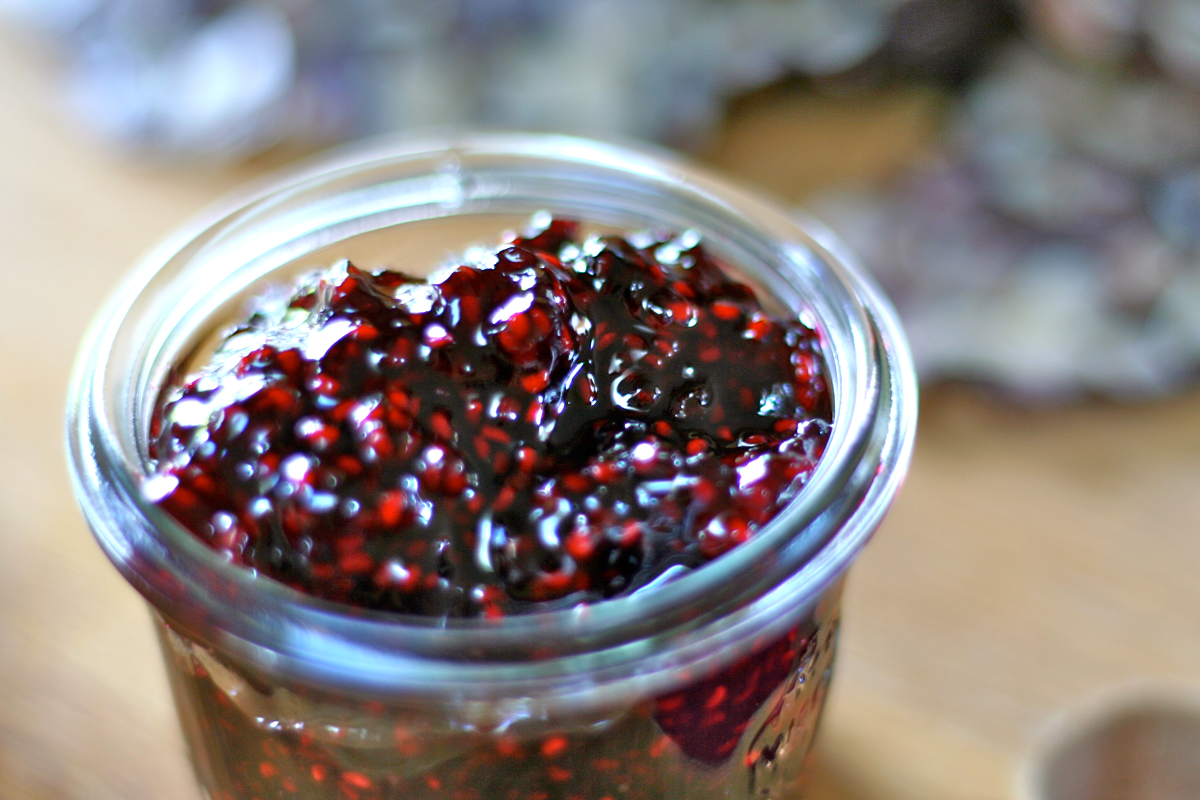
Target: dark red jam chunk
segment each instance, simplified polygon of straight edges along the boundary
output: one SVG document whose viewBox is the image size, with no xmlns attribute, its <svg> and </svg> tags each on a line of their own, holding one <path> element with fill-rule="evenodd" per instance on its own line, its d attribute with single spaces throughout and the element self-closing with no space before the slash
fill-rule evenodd
<svg viewBox="0 0 1200 800">
<path fill-rule="evenodd" d="M 560 219 L 430 283 L 390 270 L 371 275 L 348 265 L 312 279 L 290 299 L 268 302 L 229 336 L 204 373 L 165 394 L 155 424 L 160 470 L 146 490 L 183 524 L 230 559 L 312 595 L 361 607 L 436 616 L 497 616 L 555 604 L 595 601 L 634 591 L 655 579 L 698 567 L 742 542 L 772 518 L 807 480 L 827 440 L 831 410 L 817 335 L 798 322 L 770 318 L 747 285 L 735 282 L 692 236 L 581 237 L 578 223 Z"/>
<path fill-rule="evenodd" d="M 659 726 L 686 755 L 706 764 L 720 765 L 733 753 L 754 715 L 788 677 L 797 671 L 799 658 L 806 652 L 809 641 L 793 630 L 764 650 L 745 657 L 716 675 L 657 700 L 655 718 Z"/>
</svg>

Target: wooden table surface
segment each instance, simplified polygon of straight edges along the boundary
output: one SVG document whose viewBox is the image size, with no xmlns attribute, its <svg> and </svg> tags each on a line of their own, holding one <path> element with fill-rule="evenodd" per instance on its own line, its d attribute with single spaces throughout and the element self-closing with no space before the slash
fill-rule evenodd
<svg viewBox="0 0 1200 800">
<path fill-rule="evenodd" d="M 852 573 L 845 602 L 841 658 L 821 738 L 815 800 L 927 800 L 1012 798 L 1015 767 L 1038 730 L 1058 713 L 1118 684 L 1145 679 L 1200 682 L 1200 394 L 1132 407 L 1101 403 L 1039 411 L 1003 406 L 969 390 L 939 390 L 926 394 L 914 464 L 899 502 Z M 195 795 L 145 608 L 95 546 L 76 508 L 65 471 L 62 415 L 69 368 L 85 325 L 107 291 L 142 251 L 213 199 L 264 170 L 263 164 L 229 168 L 146 166 L 86 139 L 61 113 L 42 51 L 9 33 L 0 35 L 0 247 L 4 313 L 0 314 L 0 797 L 4 800 L 193 800 Z M 782 158 L 778 131 L 806 127 L 807 114 L 774 102 L 744 111 L 713 161 L 743 176 L 775 181 L 775 190 L 804 184 L 804 167 L 764 168 L 763 157 Z M 930 121 L 930 108 L 886 102 L 877 108 L 895 132 L 899 154 Z M 876 171 L 896 154 L 883 153 L 852 168 Z"/>
</svg>

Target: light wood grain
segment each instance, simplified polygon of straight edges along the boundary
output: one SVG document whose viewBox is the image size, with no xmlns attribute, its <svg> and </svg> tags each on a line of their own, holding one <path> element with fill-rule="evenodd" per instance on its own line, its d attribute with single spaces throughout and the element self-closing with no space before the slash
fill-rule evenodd
<svg viewBox="0 0 1200 800">
<path fill-rule="evenodd" d="M 1115 684 L 1144 677 L 1200 682 L 1200 395 L 1140 407 L 1100 404 L 1038 413 L 994 404 L 968 390 L 943 390 L 927 396 L 915 462 L 901 499 L 851 575 L 840 661 L 820 745 L 820 768 L 810 795 L 817 800 L 930 800 L 1011 798 L 1014 766 L 1036 731 L 1057 712 Z M 146 167 L 81 137 L 55 107 L 49 68 L 35 49 L 10 34 L 0 36 L 0 239 L 4 291 L 0 327 L 0 797 L 4 800 L 192 800 L 195 796 L 146 612 L 93 543 L 74 505 L 63 462 L 62 417 L 69 367 L 86 323 L 108 289 L 144 249 L 216 197 L 262 171 L 261 165 L 235 169 Z M 764 123 L 751 108 L 712 159 L 732 172 L 754 176 L 786 147 L 735 147 L 739 129 L 761 137 Z M 807 131 L 809 114 L 766 110 L 782 119 L 769 135 L 784 138 L 798 118 Z M 911 119 L 887 105 L 894 119 Z"/>
</svg>

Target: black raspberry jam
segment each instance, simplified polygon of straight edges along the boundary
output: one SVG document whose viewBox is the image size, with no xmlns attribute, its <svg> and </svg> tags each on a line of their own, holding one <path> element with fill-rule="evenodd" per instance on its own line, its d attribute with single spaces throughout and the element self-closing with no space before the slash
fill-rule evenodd
<svg viewBox="0 0 1200 800">
<path fill-rule="evenodd" d="M 370 274 L 349 265 L 311 280 L 287 301 L 266 307 L 230 334 L 207 371 L 167 395 L 157 425 L 161 505 L 201 538 L 233 560 L 309 594 L 358 607 L 442 617 L 501 616 L 556 603 L 592 602 L 633 591 L 661 576 L 700 566 L 750 537 L 802 488 L 827 440 L 831 408 L 816 335 L 797 321 L 777 321 L 691 237 L 581 237 L 578 223 L 559 219 L 432 283 L 390 270 Z"/>
<path fill-rule="evenodd" d="M 232 561 L 310 595 L 360 608 L 436 617 L 504 618 L 646 591 L 717 558 L 756 533 L 804 486 L 826 444 L 832 414 L 818 335 L 798 321 L 777 319 L 691 234 L 598 235 L 556 218 L 427 281 L 391 269 L 368 273 L 347 263 L 310 277 L 288 297 L 263 296 L 251 316 L 226 336 L 206 368 L 163 393 L 152 431 L 159 470 L 146 489 L 190 531 Z M 810 617 L 717 673 L 700 675 L 676 692 L 636 703 L 616 721 L 551 731 L 450 732 L 377 704 L 364 704 L 357 725 L 305 722 L 297 707 L 322 701 L 258 685 L 164 628 L 177 667 L 172 680 L 201 774 L 212 798 L 451 798 L 455 800 L 612 800 L 644 798 L 775 797 L 773 786 L 790 787 L 800 767 L 784 756 L 808 750 L 828 675 L 837 598 Z"/>
</svg>

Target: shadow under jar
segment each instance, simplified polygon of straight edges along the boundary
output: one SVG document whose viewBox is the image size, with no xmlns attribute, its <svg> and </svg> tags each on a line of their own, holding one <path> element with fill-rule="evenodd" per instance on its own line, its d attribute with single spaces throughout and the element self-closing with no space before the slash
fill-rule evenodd
<svg viewBox="0 0 1200 800">
<path fill-rule="evenodd" d="M 190 754 L 201 785 L 213 800 L 319 799 L 580 800 L 795 798 L 832 670 L 843 574 L 886 512 L 907 467 L 915 429 L 916 387 L 910 357 L 892 310 L 819 224 L 798 224 L 774 208 L 668 156 L 567 137 L 465 133 L 392 141 L 338 155 L 230 202 L 152 253 L 107 304 L 88 335 L 75 374 L 67 415 L 73 482 L 88 522 L 111 560 L 152 607 Z M 703 567 L 630 595 L 495 619 L 436 619 L 359 609 L 320 600 L 230 564 L 146 497 L 145 483 L 154 473 L 149 430 L 160 396 L 265 285 L 287 285 L 304 269 L 347 257 L 360 266 L 438 264 L 540 212 L 577 219 L 593 229 L 697 231 L 707 250 L 751 284 L 774 313 L 800 319 L 820 337 L 834 416 L 824 455 L 799 494 L 751 538 Z"/>
</svg>

